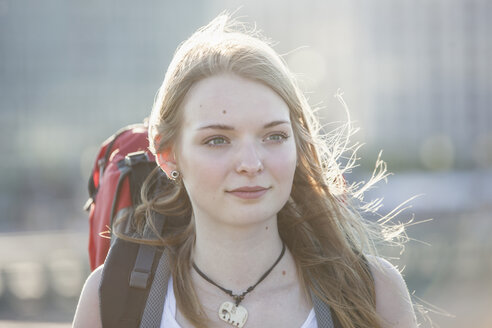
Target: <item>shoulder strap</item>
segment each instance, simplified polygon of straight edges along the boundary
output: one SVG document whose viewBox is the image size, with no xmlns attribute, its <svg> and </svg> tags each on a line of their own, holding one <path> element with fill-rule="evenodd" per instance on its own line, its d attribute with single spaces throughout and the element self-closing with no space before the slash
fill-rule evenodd
<svg viewBox="0 0 492 328">
<path fill-rule="evenodd" d="M 141 245 L 123 240 L 117 238 L 112 246 L 105 263 L 99 289 L 101 320 L 103 327 L 108 328 L 114 327 L 131 328 L 138 327 L 146 300 L 149 292 L 149 288 L 129 287 L 129 281 L 133 272 Z M 155 251 L 153 255 L 152 267 L 151 271 L 155 271 L 157 263 L 156 259 L 160 258 L 161 252 Z M 150 275 L 149 280 L 153 279 Z"/>
<path fill-rule="evenodd" d="M 171 276 L 170 263 L 170 257 L 168 251 L 164 250 L 158 264 L 150 289 L 143 313 L 140 325 L 140 328 L 155 327 L 160 327 L 164 307 L 165 297 L 167 293 L 168 282 Z"/>
<path fill-rule="evenodd" d="M 317 321 L 318 327 L 321 328 L 343 328 L 337 317 L 334 313 L 332 313 L 331 309 L 328 304 L 324 303 L 312 290 L 311 295 Z M 362 254 L 361 255 L 362 261 L 366 270 L 370 273 L 371 272 L 367 258 Z"/>
<path fill-rule="evenodd" d="M 327 304 L 317 297 L 315 293 L 311 290 L 311 296 L 314 309 L 318 328 L 341 328 L 337 319 L 334 320 L 332 319 L 337 317 L 332 316 L 331 310 L 328 304 Z"/>
<path fill-rule="evenodd" d="M 160 248 L 148 245 L 133 243 L 116 238 L 114 244 L 112 245 L 104 266 L 103 273 L 99 290 L 100 298 L 101 321 L 104 328 L 111 327 L 135 328 L 140 324 L 150 289 L 151 284 L 154 280 L 154 274 L 160 259 L 163 252 Z M 156 228 L 161 231 L 164 225 L 165 217 L 156 213 L 160 217 L 155 220 Z"/>
<path fill-rule="evenodd" d="M 155 256 L 158 250 L 155 246 L 140 244 L 134 266 L 130 275 L 129 286 L 132 288 L 148 289 L 152 281 L 152 277 L 155 271 L 156 266 L 154 264 L 155 260 Z M 153 212 L 153 216 L 155 216 L 154 224 L 157 230 L 162 232 L 163 227 L 165 222 L 165 217 L 161 214 Z M 146 235 L 150 235 L 152 233 L 143 233 Z"/>
</svg>

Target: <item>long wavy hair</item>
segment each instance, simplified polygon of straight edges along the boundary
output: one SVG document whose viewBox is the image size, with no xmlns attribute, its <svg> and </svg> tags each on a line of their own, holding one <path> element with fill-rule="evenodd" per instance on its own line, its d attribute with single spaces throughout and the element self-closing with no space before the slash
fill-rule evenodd
<svg viewBox="0 0 492 328">
<path fill-rule="evenodd" d="M 372 206 L 361 208 L 357 200 L 362 198 L 362 193 L 368 185 L 347 184 L 342 174 L 354 164 L 355 156 L 350 156 L 343 167 L 339 162 L 339 157 L 347 150 L 353 154 L 356 149 L 347 146 L 346 139 L 347 130 L 328 135 L 320 133 L 321 129 L 313 111 L 283 59 L 273 49 L 269 42 L 257 31 L 223 13 L 196 32 L 178 48 L 170 65 L 155 100 L 149 122 L 150 151 L 157 154 L 173 146 L 179 135 L 183 116 L 182 102 L 191 86 L 198 81 L 220 73 L 230 73 L 262 83 L 278 93 L 289 107 L 299 164 L 296 169 L 290 198 L 277 215 L 280 236 L 294 257 L 302 287 L 308 296 L 310 290 L 331 307 L 335 317 L 344 328 L 367 327 L 381 327 L 381 321 L 376 311 L 374 283 L 363 254 L 374 254 L 374 237 L 386 238 L 381 231 L 390 232 L 392 238 L 402 232 L 402 226 L 389 228 L 383 223 L 371 224 L 362 217 L 361 213 Z M 184 316 L 197 327 L 207 327 L 209 322 L 195 292 L 191 278 L 191 256 L 195 238 L 195 228 L 190 201 L 182 181 L 177 181 L 164 188 L 156 188 L 156 183 L 163 174 L 157 170 L 145 180 L 141 193 L 142 202 L 130 217 L 133 225 L 140 232 L 152 230 L 155 238 L 141 238 L 120 234 L 119 237 L 137 242 L 165 246 L 171 254 L 172 272 L 177 303 Z M 163 235 L 155 229 L 153 211 L 169 216 L 170 226 Z M 385 177 L 384 163 L 377 161 L 375 173 L 369 184 Z"/>
</svg>

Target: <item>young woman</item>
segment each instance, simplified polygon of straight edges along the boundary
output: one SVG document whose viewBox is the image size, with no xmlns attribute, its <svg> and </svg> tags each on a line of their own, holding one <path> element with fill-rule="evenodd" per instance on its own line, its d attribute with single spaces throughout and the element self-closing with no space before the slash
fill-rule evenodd
<svg viewBox="0 0 492 328">
<path fill-rule="evenodd" d="M 315 298 L 328 306 L 334 321 L 344 328 L 367 327 L 416 327 L 414 312 L 406 286 L 399 272 L 388 262 L 373 255 L 368 226 L 351 204 L 353 193 L 345 184 L 335 151 L 339 145 L 323 143 L 311 108 L 282 59 L 258 34 L 246 32 L 226 15 L 221 15 L 196 33 L 179 47 L 171 63 L 154 105 L 149 123 L 150 147 L 160 167 L 173 182 L 171 190 L 151 192 L 152 178 L 146 182 L 143 203 L 132 217 L 140 232 L 147 226 L 153 226 L 149 213 L 154 211 L 168 215 L 186 215 L 190 222 L 169 236 L 162 236 L 152 242 L 171 249 L 171 272 L 162 313 L 161 327 L 321 327 L 313 309 Z M 98 290 L 103 270 L 101 266 L 88 279 L 84 287 L 74 320 L 74 327 L 101 327 Z M 235 312 L 235 323 L 222 314 Z"/>
</svg>

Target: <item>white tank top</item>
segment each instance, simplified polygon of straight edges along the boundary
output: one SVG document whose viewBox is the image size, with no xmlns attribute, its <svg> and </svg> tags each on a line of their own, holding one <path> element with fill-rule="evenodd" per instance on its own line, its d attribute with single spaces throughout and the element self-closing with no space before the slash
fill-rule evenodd
<svg viewBox="0 0 492 328">
<path fill-rule="evenodd" d="M 175 318 L 176 314 L 176 301 L 174 293 L 173 288 L 172 278 L 170 278 L 168 283 L 167 294 L 165 299 L 164 308 L 162 316 L 160 328 L 181 328 L 177 322 Z M 307 318 L 303 324 L 300 328 L 318 328 L 314 310 L 312 308 Z"/>
</svg>

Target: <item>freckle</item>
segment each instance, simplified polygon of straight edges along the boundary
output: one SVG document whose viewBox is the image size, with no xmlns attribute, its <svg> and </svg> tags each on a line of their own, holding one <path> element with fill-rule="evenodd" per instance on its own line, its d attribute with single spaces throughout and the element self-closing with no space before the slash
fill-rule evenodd
<svg viewBox="0 0 492 328">
<path fill-rule="evenodd" d="M 265 230 L 268 230 L 269 229 L 267 225 L 265 228 Z"/>
<path fill-rule="evenodd" d="M 286 270 L 282 271 L 282 275 L 286 276 L 284 275 L 286 275 L 286 271 L 284 271 Z"/>
<path fill-rule="evenodd" d="M 222 113 L 225 114 L 227 113 L 226 110 L 223 110 Z"/>
</svg>

